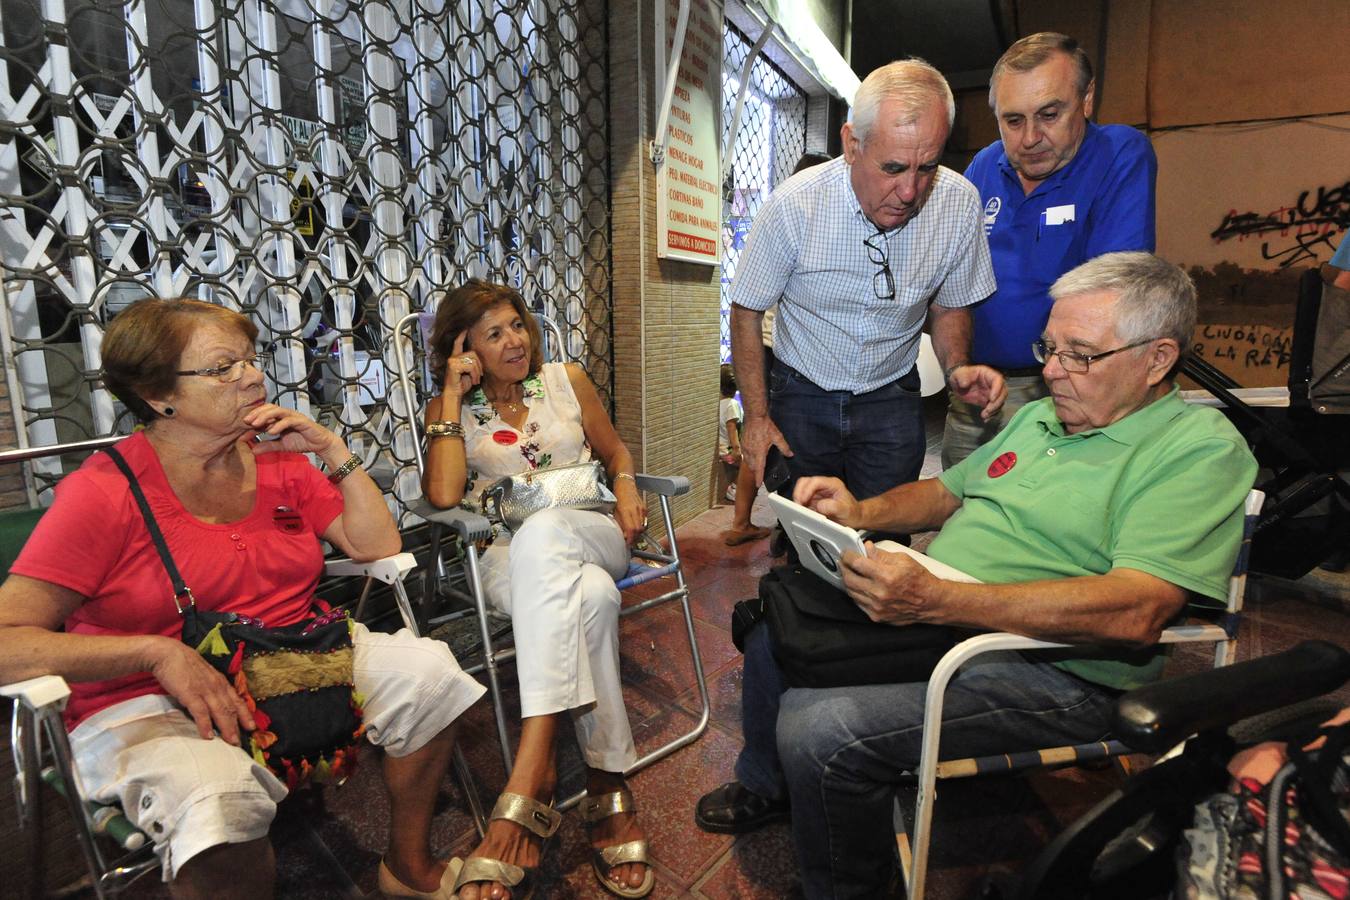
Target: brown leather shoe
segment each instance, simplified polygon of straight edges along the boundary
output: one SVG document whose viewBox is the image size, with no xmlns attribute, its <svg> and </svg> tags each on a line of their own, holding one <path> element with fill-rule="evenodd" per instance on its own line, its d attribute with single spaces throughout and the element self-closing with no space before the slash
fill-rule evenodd
<svg viewBox="0 0 1350 900">
<path fill-rule="evenodd" d="M 753 792 L 738 782 L 728 782 L 702 797 L 696 806 L 695 822 L 702 830 L 715 833 L 738 834 L 749 832 L 776 821 L 789 819 L 789 804 L 785 801 L 765 798 Z"/>
</svg>

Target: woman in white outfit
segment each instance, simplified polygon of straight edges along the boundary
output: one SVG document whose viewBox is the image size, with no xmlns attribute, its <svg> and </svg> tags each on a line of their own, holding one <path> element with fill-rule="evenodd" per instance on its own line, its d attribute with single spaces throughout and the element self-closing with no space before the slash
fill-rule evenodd
<svg viewBox="0 0 1350 900">
<path fill-rule="evenodd" d="M 554 738 L 563 716 L 573 718 L 587 766 L 587 798 L 580 809 L 591 835 L 594 868 L 602 886 L 621 897 L 644 897 L 655 882 L 623 774 L 637 759 L 619 680 L 617 579 L 626 572 L 630 548 L 645 524 L 646 509 L 636 485 L 632 456 L 619 438 L 587 374 L 575 364 L 542 364 L 540 329 L 520 294 L 510 287 L 472 279 L 441 302 L 431 340 L 434 371 L 442 374 L 442 393 L 428 403 L 425 495 L 434 506 L 474 505 L 481 491 L 502 476 L 599 458 L 618 502 L 613 516 L 581 510 L 545 510 L 532 515 L 513 535 L 503 529 L 483 553 L 481 569 L 488 602 L 512 617 L 523 723 L 514 769 L 494 809 L 487 835 L 466 861 L 454 888 L 467 900 L 504 895 L 499 884 L 517 898 L 528 895 L 542 840 L 556 831 L 558 814 L 550 808 L 556 781 Z"/>
</svg>

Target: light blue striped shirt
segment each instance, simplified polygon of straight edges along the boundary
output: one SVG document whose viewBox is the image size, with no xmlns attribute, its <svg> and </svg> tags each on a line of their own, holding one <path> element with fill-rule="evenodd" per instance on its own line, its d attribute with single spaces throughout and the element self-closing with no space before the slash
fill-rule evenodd
<svg viewBox="0 0 1350 900">
<path fill-rule="evenodd" d="M 903 226 L 886 233 L 889 264 L 895 283 L 895 299 L 878 300 L 872 281 L 881 267 L 871 261 L 863 241 L 878 232 L 863 212 L 850 183 L 848 163 L 841 157 L 791 176 L 772 193 L 756 217 L 731 288 L 730 301 L 753 311 L 779 304 L 773 343 L 775 356 L 822 388 L 862 393 L 882 387 L 908 372 L 918 357 L 920 333 L 931 301 L 952 309 L 977 303 L 992 294 L 996 288 L 977 190 L 962 175 L 940 166 L 929 198 L 918 214 Z"/>
</svg>

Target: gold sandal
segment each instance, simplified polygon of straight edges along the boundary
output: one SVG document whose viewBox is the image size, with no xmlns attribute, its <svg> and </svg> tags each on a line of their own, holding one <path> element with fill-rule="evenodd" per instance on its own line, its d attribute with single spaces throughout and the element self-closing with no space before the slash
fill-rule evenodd
<svg viewBox="0 0 1350 900">
<path fill-rule="evenodd" d="M 648 859 L 646 840 L 635 840 L 597 849 L 592 848 L 592 866 L 598 880 L 605 889 L 620 897 L 636 899 L 645 897 L 652 892 L 655 882 L 654 871 Z M 636 813 L 636 808 L 631 793 L 625 789 L 583 799 L 580 806 L 580 813 L 588 834 L 596 823 L 621 813 Z M 646 865 L 646 877 L 640 886 L 634 888 L 618 884 L 608 877 L 614 866 L 633 863 Z"/>
<path fill-rule="evenodd" d="M 470 856 L 466 858 L 451 889 L 457 897 L 461 886 L 476 882 L 495 882 L 511 890 L 512 899 L 527 900 L 533 893 L 538 866 L 526 868 L 491 858 Z M 546 842 L 556 832 L 561 821 L 561 814 L 551 807 L 528 797 L 505 791 L 498 797 L 489 820 L 506 820 L 521 826 Z"/>
<path fill-rule="evenodd" d="M 396 877 L 382 859 L 378 868 L 377 882 L 380 893 L 387 898 L 420 898 L 420 900 L 453 900 L 455 892 L 451 885 L 456 877 L 462 862 L 456 858 L 449 861 L 445 872 L 437 889 L 429 892 L 420 891 L 405 884 Z"/>
</svg>

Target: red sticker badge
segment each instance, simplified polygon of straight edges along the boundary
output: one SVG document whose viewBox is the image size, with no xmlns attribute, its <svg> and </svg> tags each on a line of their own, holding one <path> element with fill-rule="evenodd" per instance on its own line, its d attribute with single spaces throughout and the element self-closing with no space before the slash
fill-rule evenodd
<svg viewBox="0 0 1350 900">
<path fill-rule="evenodd" d="M 303 528 L 303 520 L 299 513 L 287 506 L 276 506 L 271 517 L 275 526 L 284 533 L 293 535 L 300 534 Z"/>
<path fill-rule="evenodd" d="M 992 478 L 998 478 L 1010 471 L 1015 466 L 1017 459 L 1016 453 L 1009 451 L 998 456 L 989 466 L 987 472 L 988 476 Z"/>
<path fill-rule="evenodd" d="M 509 446 L 518 442 L 518 435 L 513 431 L 504 429 L 493 432 L 492 437 L 495 443 L 505 446 Z"/>
</svg>

